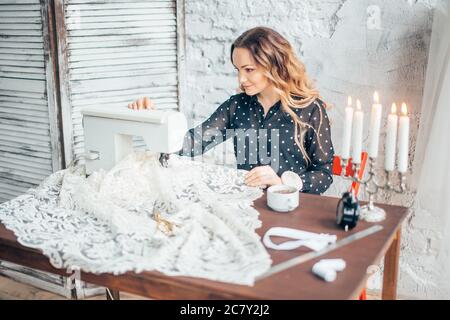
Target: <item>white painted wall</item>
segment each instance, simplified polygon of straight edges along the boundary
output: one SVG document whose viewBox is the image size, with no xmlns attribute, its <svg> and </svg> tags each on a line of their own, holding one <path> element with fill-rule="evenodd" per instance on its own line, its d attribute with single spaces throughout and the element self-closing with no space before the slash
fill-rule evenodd
<svg viewBox="0 0 450 320">
<path fill-rule="evenodd" d="M 450 156 L 450 146 L 443 137 L 449 136 L 450 104 L 450 2 L 447 2 L 447 16 L 440 11 L 436 11 L 433 20 L 433 29 L 424 92 L 423 104 L 419 130 L 417 138 L 416 157 L 414 169 L 414 181 L 413 186 L 416 191 L 413 208 L 410 216 L 405 226 L 404 246 L 402 252 L 403 275 L 406 279 L 410 278 L 414 280 L 406 282 L 414 285 L 413 289 L 420 296 L 433 299 L 450 298 L 450 210 L 449 187 L 450 171 L 448 167 Z"/>
<path fill-rule="evenodd" d="M 433 17 L 433 7 L 442 3 L 437 0 L 420 1 L 344 0 L 319 1 L 313 0 L 246 0 L 242 1 L 222 0 L 203 1 L 199 0 L 185 0 L 186 38 L 186 74 L 187 84 L 186 97 L 180 104 L 195 124 L 202 121 L 222 102 L 235 92 L 237 78 L 229 59 L 231 42 L 240 34 L 251 27 L 262 25 L 274 28 L 290 40 L 298 55 L 306 64 L 308 73 L 315 79 L 325 101 L 334 105 L 329 114 L 332 121 L 332 134 L 336 151 L 340 151 L 343 113 L 347 95 L 361 98 L 366 116 L 365 142 L 368 137 L 367 126 L 373 91 L 379 90 L 385 110 L 385 118 L 392 102 L 406 102 L 410 108 L 411 124 L 410 162 L 412 163 L 422 103 L 422 96 Z M 436 289 L 431 286 L 419 289 L 419 283 L 433 262 L 422 252 L 424 259 L 413 258 L 409 253 L 420 251 L 425 243 L 432 243 L 437 237 L 431 226 L 421 226 L 420 231 L 409 225 L 404 231 L 402 251 L 402 261 L 400 275 L 399 294 L 413 297 L 427 297 L 424 291 Z M 383 194 L 377 199 L 381 202 L 410 205 L 415 195 L 410 192 L 402 196 Z M 339 195 L 345 188 L 346 182 L 338 179 L 326 194 Z M 368 284 L 369 288 L 380 288 L 380 274 L 371 278 Z M 379 29 L 372 22 L 372 13 L 378 6 L 380 15 Z M 218 159 L 219 147 L 215 155 L 213 150 L 210 156 L 212 160 Z M 383 127 L 381 143 L 382 151 L 385 132 Z"/>
</svg>

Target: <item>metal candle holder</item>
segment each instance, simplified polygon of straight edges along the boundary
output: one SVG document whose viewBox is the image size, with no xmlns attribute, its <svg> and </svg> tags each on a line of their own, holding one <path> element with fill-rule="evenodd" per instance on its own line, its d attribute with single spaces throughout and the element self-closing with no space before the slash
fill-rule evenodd
<svg viewBox="0 0 450 320">
<path fill-rule="evenodd" d="M 354 174 L 353 176 L 345 176 L 346 169 L 348 164 L 348 159 L 341 159 L 341 164 L 342 168 L 341 176 L 346 179 L 359 183 L 364 186 L 365 190 L 369 195 L 369 201 L 367 205 L 361 207 L 361 218 L 369 222 L 378 222 L 383 220 L 386 218 L 386 214 L 385 210 L 374 205 L 374 197 L 378 192 L 380 190 L 384 190 L 393 191 L 398 194 L 406 192 L 406 177 L 405 173 L 399 173 L 400 175 L 399 183 L 394 184 L 394 176 L 397 176 L 394 171 L 385 170 L 381 181 L 378 181 L 375 170 L 376 158 L 369 157 L 369 170 L 367 178 L 362 177 L 361 180 L 358 176 L 360 168 L 360 163 L 352 163 L 352 167 Z"/>
</svg>

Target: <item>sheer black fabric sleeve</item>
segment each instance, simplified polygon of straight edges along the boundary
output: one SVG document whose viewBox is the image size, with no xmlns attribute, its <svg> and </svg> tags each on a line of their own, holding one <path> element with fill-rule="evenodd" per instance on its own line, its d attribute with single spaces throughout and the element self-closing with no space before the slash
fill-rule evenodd
<svg viewBox="0 0 450 320">
<path fill-rule="evenodd" d="M 307 130 L 305 137 L 305 147 L 311 161 L 306 171 L 304 171 L 299 175 L 303 181 L 303 187 L 302 192 L 320 194 L 324 192 L 329 188 L 333 181 L 332 168 L 334 154 L 334 150 L 331 138 L 330 122 L 323 102 L 316 100 L 312 109 L 309 124 L 313 127 Z"/>
<path fill-rule="evenodd" d="M 231 124 L 233 111 L 232 110 L 236 104 L 233 103 L 233 96 L 221 104 L 211 115 L 211 116 L 200 124 L 189 130 L 184 137 L 183 149 L 178 152 L 179 155 L 187 156 L 191 157 L 200 155 L 231 137 L 232 136 L 227 136 L 227 129 L 229 129 Z"/>
</svg>

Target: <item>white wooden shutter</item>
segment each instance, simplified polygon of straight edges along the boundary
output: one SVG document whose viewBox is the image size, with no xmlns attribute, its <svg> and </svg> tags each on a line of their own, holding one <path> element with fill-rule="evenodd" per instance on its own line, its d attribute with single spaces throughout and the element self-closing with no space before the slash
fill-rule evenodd
<svg viewBox="0 0 450 320">
<path fill-rule="evenodd" d="M 47 88 L 53 88 L 52 76 L 53 70 L 49 52 L 48 33 L 45 2 L 37 0 L 1 0 L 0 5 L 0 202 L 8 200 L 23 193 L 29 188 L 39 184 L 43 179 L 54 171 L 60 169 L 61 163 L 60 154 L 58 150 L 58 137 L 54 98 L 54 94 L 52 90 L 47 95 Z"/>
<path fill-rule="evenodd" d="M 83 107 L 100 105 L 106 108 L 115 105 L 126 107 L 128 103 L 141 96 L 149 96 L 160 109 L 178 107 L 177 70 L 177 17 L 175 0 L 107 0 L 60 0 L 56 12 L 57 20 L 61 21 L 61 28 L 66 30 L 60 40 L 61 59 L 66 62 L 60 70 L 63 80 L 62 87 L 64 136 L 66 145 L 65 152 L 67 160 L 84 152 L 82 121 L 80 111 Z"/>
</svg>

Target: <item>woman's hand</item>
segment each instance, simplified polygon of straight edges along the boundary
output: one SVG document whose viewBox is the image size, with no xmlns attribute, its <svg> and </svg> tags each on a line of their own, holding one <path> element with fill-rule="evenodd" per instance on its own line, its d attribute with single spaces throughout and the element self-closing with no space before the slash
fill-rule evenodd
<svg viewBox="0 0 450 320">
<path fill-rule="evenodd" d="M 248 186 L 261 187 L 265 188 L 267 186 L 282 184 L 281 179 L 274 171 L 271 166 L 260 166 L 255 168 L 254 168 L 246 174 L 244 183 L 248 185 Z"/>
<path fill-rule="evenodd" d="M 128 108 L 136 110 L 143 109 L 156 109 L 156 108 L 153 102 L 148 97 L 144 97 L 139 99 L 134 102 L 128 104 Z"/>
</svg>

